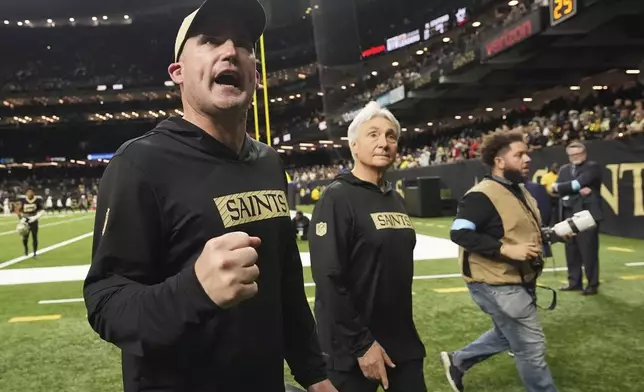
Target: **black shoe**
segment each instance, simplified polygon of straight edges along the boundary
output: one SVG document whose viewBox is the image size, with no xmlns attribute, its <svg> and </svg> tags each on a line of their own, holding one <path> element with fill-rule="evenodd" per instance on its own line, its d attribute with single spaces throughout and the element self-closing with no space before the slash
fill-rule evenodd
<svg viewBox="0 0 644 392">
<path fill-rule="evenodd" d="M 598 289 L 595 287 L 587 287 L 582 291 L 582 295 L 586 296 L 591 295 L 597 295 L 598 293 Z"/>
<path fill-rule="evenodd" d="M 454 365 L 452 361 L 453 353 L 441 352 L 440 356 L 446 375 L 448 381 L 454 392 L 463 392 L 464 388 L 462 380 L 465 373 L 459 369 Z"/>
<path fill-rule="evenodd" d="M 566 285 L 568 286 L 564 286 L 559 289 L 561 291 L 565 291 L 563 292 L 570 291 L 582 291 L 582 287 L 580 286 L 574 286 Z"/>
</svg>

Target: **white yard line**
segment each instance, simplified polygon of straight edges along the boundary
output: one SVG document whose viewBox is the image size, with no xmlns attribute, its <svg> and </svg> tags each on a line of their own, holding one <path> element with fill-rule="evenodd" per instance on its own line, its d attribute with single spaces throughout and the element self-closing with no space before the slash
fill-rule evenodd
<svg viewBox="0 0 644 392">
<path fill-rule="evenodd" d="M 80 236 L 64 241 L 42 249 L 38 251 L 38 255 L 40 255 L 54 250 L 71 244 L 92 236 L 94 232 L 90 232 Z M 13 265 L 20 262 L 31 258 L 31 254 L 30 256 L 22 256 L 5 262 L 0 264 L 0 269 Z"/>
<path fill-rule="evenodd" d="M 47 300 L 42 300 L 37 303 L 42 305 L 46 304 L 56 304 L 73 303 L 82 302 L 85 300 L 82 298 L 70 298 L 72 299 L 67 299 Z"/>
<path fill-rule="evenodd" d="M 90 216 L 85 216 L 83 217 L 75 218 L 61 221 L 59 222 L 50 223 L 39 225 L 39 228 L 42 228 L 55 226 L 83 220 L 86 220 L 94 217 Z M 12 231 L 0 232 L 0 236 L 13 235 L 17 235 L 17 234 L 15 230 L 10 230 Z M 17 225 L 17 220 L 16 223 Z"/>
<path fill-rule="evenodd" d="M 644 266 L 644 262 L 635 262 L 633 263 L 626 263 L 625 265 L 629 267 L 631 267 Z"/>
</svg>

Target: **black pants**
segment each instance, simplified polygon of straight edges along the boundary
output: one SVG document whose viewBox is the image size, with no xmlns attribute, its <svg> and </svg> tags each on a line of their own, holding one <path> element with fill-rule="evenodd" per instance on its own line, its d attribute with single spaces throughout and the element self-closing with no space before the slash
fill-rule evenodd
<svg viewBox="0 0 644 392">
<path fill-rule="evenodd" d="M 389 384 L 388 392 L 426 392 L 423 370 L 423 360 L 417 360 L 401 363 L 396 363 L 396 368 L 387 368 L 387 373 Z M 328 370 L 328 378 L 339 392 L 376 392 L 380 384 L 365 377 L 357 365 L 353 370 L 348 372 L 332 370 Z"/>
<path fill-rule="evenodd" d="M 597 288 L 599 285 L 599 260 L 598 256 L 599 246 L 599 227 L 577 234 L 577 236 L 567 241 L 565 247 L 568 272 L 568 282 L 571 287 L 582 287 L 582 265 L 583 265 L 588 283 L 588 287 Z"/>
<path fill-rule="evenodd" d="M 30 231 L 24 236 L 23 237 L 23 243 L 25 251 L 25 255 L 28 255 L 28 242 L 29 236 L 31 233 L 32 237 L 33 252 L 36 253 L 38 248 L 38 235 L 39 223 L 37 220 L 36 222 L 30 223 L 28 224 L 30 228 Z"/>
</svg>

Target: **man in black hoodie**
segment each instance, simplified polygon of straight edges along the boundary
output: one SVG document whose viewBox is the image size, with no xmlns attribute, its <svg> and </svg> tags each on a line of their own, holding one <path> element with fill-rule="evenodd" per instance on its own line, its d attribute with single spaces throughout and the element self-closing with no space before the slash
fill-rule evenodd
<svg viewBox="0 0 644 392">
<path fill-rule="evenodd" d="M 326 357 L 330 380 L 341 392 L 375 392 L 380 384 L 391 391 L 426 392 L 423 373 L 425 350 L 415 327 L 412 314 L 413 251 L 416 243 L 416 235 L 401 197 L 384 178 L 384 173 L 396 159 L 400 125 L 390 112 L 371 101 L 358 115 L 349 127 L 348 136 L 355 163 L 354 171 L 341 174 L 326 190 L 314 209 L 309 236 L 312 272 L 316 285 L 315 310 L 321 344 Z"/>
<path fill-rule="evenodd" d="M 170 118 L 145 135 L 124 144 L 116 153 L 102 177 L 94 236 L 92 264 L 83 289 L 90 324 L 101 337 L 122 349 L 123 384 L 125 392 L 148 391 L 180 392 L 284 391 L 284 358 L 288 361 L 296 380 L 311 392 L 335 392 L 326 375 L 313 320 L 303 287 L 302 266 L 291 225 L 284 172 L 277 152 L 245 135 L 246 114 L 258 81 L 253 46 L 265 28 L 266 19 L 263 8 L 254 0 L 209 0 L 184 20 L 176 40 L 175 61 L 169 68 L 170 77 L 181 89 L 185 118 Z"/>
</svg>

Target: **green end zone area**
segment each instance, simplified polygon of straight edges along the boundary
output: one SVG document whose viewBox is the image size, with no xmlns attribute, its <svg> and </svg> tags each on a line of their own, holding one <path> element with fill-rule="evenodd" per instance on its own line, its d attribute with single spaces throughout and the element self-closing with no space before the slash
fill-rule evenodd
<svg viewBox="0 0 644 392">
<path fill-rule="evenodd" d="M 602 236 L 600 261 L 602 285 L 598 296 L 584 297 L 576 293 L 559 293 L 559 305 L 555 311 L 540 313 L 547 339 L 547 358 L 559 390 L 574 392 L 602 391 L 639 392 L 644 390 L 644 384 L 641 380 L 641 360 L 644 356 L 644 334 L 641 329 L 644 318 L 644 266 L 627 267 L 625 263 L 644 262 L 644 241 Z M 82 297 L 82 282 L 65 282 L 21 285 L 0 285 L 0 388 L 3 392 L 44 391 L 94 392 L 122 390 L 119 350 L 98 338 L 88 325 L 83 302 L 39 304 L 42 300 L 76 299 Z M 438 360 L 439 351 L 458 349 L 475 339 L 491 326 L 489 319 L 477 308 L 466 292 L 456 290 L 440 293 L 436 289 L 455 289 L 465 287 L 461 278 L 436 278 L 435 275 L 459 273 L 456 259 L 419 261 L 415 263 L 415 279 L 413 287 L 414 314 L 417 328 L 428 352 L 425 364 L 428 391 L 450 391 Z M 506 355 L 499 355 L 473 368 L 465 378 L 467 390 L 479 392 L 524 392 L 512 359 Z M 38 260 L 28 259 L 7 267 L 11 269 L 41 267 L 84 265 L 90 262 L 92 237 L 43 253 Z M 42 220 L 40 232 L 41 250 L 92 231 L 94 217 L 78 215 Z M 412 219 L 419 234 L 447 238 L 451 218 Z M 22 245 L 19 236 L 13 234 L 0 236 L 0 263 L 22 256 Z M 557 289 L 566 279 L 566 271 L 544 272 L 541 283 Z M 563 247 L 559 244 L 555 249 L 556 267 L 565 267 Z M 0 232 L 13 230 L 16 221 L 0 217 Z M 49 320 L 9 322 L 19 317 L 56 316 Z M 312 282 L 310 268 L 304 268 L 304 282 Z M 550 298 L 548 292 L 542 292 L 541 304 L 546 306 Z M 306 287 L 307 297 L 314 298 L 314 287 Z M 293 382 L 288 367 L 284 366 L 287 381 Z M 546 268 L 553 268 L 552 260 L 548 260 Z M 301 245 L 301 251 L 308 251 L 307 247 Z"/>
</svg>

